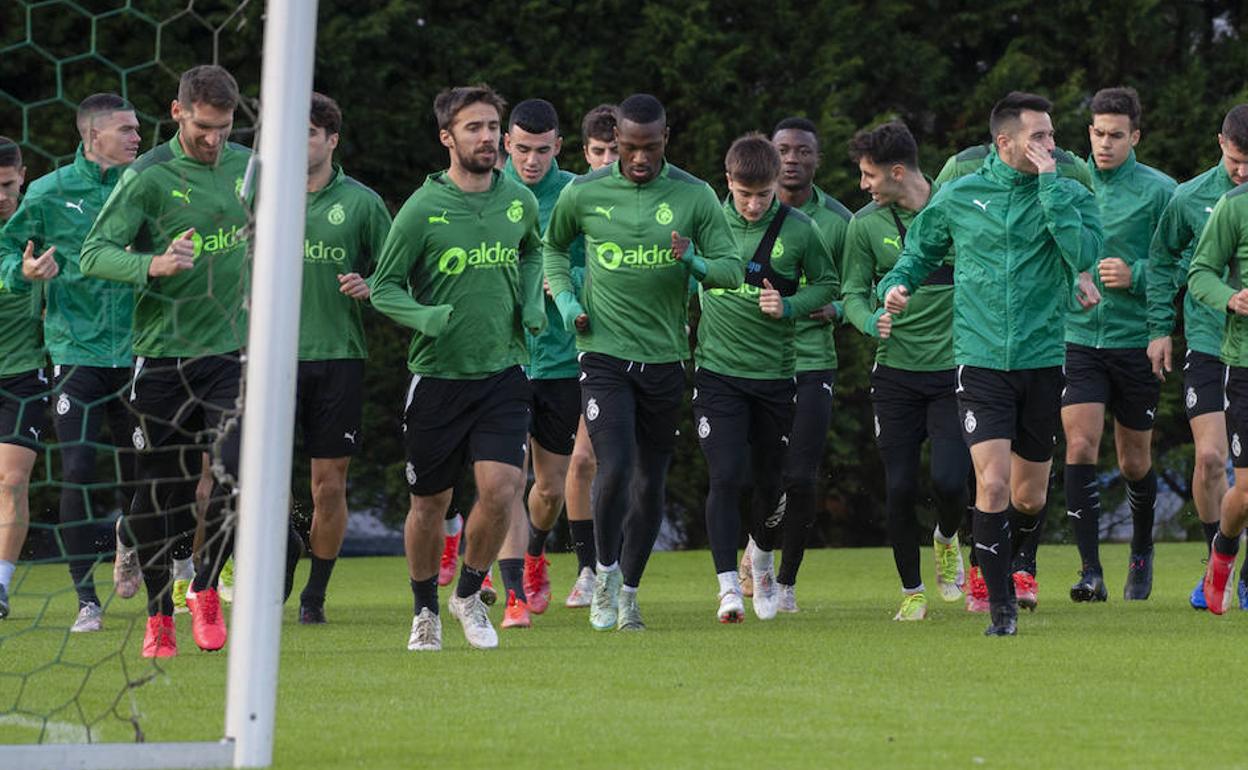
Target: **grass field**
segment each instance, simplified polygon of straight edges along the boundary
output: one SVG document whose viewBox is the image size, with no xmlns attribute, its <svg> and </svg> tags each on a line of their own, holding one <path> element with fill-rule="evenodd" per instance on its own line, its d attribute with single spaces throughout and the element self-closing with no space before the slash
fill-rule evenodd
<svg viewBox="0 0 1248 770">
<path fill-rule="evenodd" d="M 909 625 L 890 621 L 900 597 L 890 553 L 882 549 L 812 551 L 797 586 L 801 614 L 729 627 L 715 623 L 715 582 L 707 552 L 655 554 L 639 595 L 648 630 L 641 634 L 594 633 L 585 613 L 561 607 L 575 564 L 570 554 L 551 559 L 556 601 L 531 629 L 504 631 L 498 651 L 471 651 L 443 601 L 444 651 L 432 655 L 405 651 L 412 601 L 399 559 L 351 559 L 338 564 L 327 609 L 331 625 L 301 628 L 286 607 L 274 767 L 294 769 L 448 767 L 1062 767 L 1247 767 L 1235 706 L 1248 665 L 1242 659 L 1248 612 L 1220 618 L 1190 610 L 1186 598 L 1202 568 L 1201 544 L 1159 545 L 1153 599 L 1126 605 L 1120 599 L 1127 554 L 1123 545 L 1103 549 L 1111 598 L 1107 605 L 1073 605 L 1066 596 L 1078 564 L 1074 547 L 1046 546 L 1040 551 L 1040 610 L 1022 617 L 1017 639 L 982 638 L 986 620 L 931 596 L 929 620 Z M 103 633 L 69 637 L 73 595 L 63 591 L 63 565 L 22 570 L 13 616 L 0 625 L 0 715 L 0 744 L 36 740 L 35 721 L 12 711 L 53 713 L 50 734 L 54 740 L 82 740 L 81 723 L 94 720 L 96 740 L 132 740 L 133 726 L 106 713 L 124 678 L 155 674 L 149 683 L 121 694 L 116 711 L 127 718 L 133 709 L 148 741 L 211 740 L 221 737 L 226 657 L 195 649 L 186 616 L 178 616 L 180 655 L 157 670 L 138 655 L 143 626 L 139 599 L 111 603 Z"/>
</svg>

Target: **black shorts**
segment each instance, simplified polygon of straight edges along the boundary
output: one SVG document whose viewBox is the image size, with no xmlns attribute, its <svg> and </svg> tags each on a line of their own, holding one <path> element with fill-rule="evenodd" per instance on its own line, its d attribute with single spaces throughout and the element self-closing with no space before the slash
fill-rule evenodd
<svg viewBox="0 0 1248 770">
<path fill-rule="evenodd" d="M 53 365 L 53 375 L 52 418 L 58 441 L 63 445 L 94 446 L 98 441 L 103 425 L 107 422 L 110 428 L 113 446 L 131 447 L 131 433 L 134 427 L 132 415 L 126 404 L 130 392 L 132 372 L 130 368 L 98 367 L 82 365 Z"/>
<path fill-rule="evenodd" d="M 459 479 L 466 465 L 480 461 L 494 461 L 522 468 L 527 450 L 527 433 L 530 416 L 529 385 L 520 366 L 514 366 L 479 380 L 457 380 L 414 375 L 409 387 L 403 414 L 403 438 L 407 462 L 405 471 L 409 489 L 413 495 L 430 496 L 452 488 Z"/>
<path fill-rule="evenodd" d="M 693 414 L 698 439 L 706 459 L 711 480 L 752 478 L 757 485 L 766 488 L 779 487 L 786 453 L 789 449 L 789 434 L 794 422 L 796 391 L 796 378 L 759 380 L 734 377 L 697 369 L 694 378 Z"/>
<path fill-rule="evenodd" d="M 311 458 L 341 458 L 354 456 L 358 452 L 362 442 L 361 429 L 362 420 L 364 361 L 360 359 L 336 359 L 315 361 L 300 361 L 298 365 L 296 408 L 296 424 L 301 432 L 304 450 Z"/>
<path fill-rule="evenodd" d="M 1248 468 L 1248 449 L 1245 445 L 1248 441 L 1248 368 L 1229 366 L 1225 389 L 1227 402 L 1226 410 L 1231 458 L 1235 469 Z"/>
<path fill-rule="evenodd" d="M 41 450 L 41 443 L 47 439 L 48 418 L 47 411 L 49 386 L 44 370 L 39 368 L 0 379 L 0 442 L 23 447 L 37 452 Z"/>
<path fill-rule="evenodd" d="M 1160 393 L 1160 383 L 1152 371 L 1152 367 L 1145 348 L 1115 349 L 1099 349 L 1068 342 L 1064 368 L 1065 386 L 1062 392 L 1062 407 L 1095 402 L 1106 405 L 1116 422 L 1129 429 L 1140 431 L 1152 430 Z"/>
<path fill-rule="evenodd" d="M 667 453 L 674 452 L 685 383 L 683 363 L 677 362 L 650 364 L 623 360 L 603 354 L 586 352 L 579 356 L 582 375 L 580 379 L 583 416 L 592 441 L 604 431 L 629 430 L 634 432 L 640 450 Z"/>
<path fill-rule="evenodd" d="M 895 446 L 916 445 L 929 438 L 956 438 L 960 436 L 958 403 L 955 394 L 955 370 L 911 371 L 875 364 L 870 373 L 871 392 L 874 414 L 874 429 L 877 445 L 882 449 Z"/>
<path fill-rule="evenodd" d="M 786 483 L 805 482 L 814 483 L 818 480 L 819 470 L 824 458 L 827 439 L 833 413 L 833 401 L 836 373 L 835 369 L 798 372 L 796 379 L 796 401 L 792 427 L 789 434 L 789 443 L 784 470 Z"/>
<path fill-rule="evenodd" d="M 532 399 L 532 418 L 529 433 L 543 449 L 555 454 L 570 456 L 573 450 L 580 414 L 581 402 L 580 387 L 576 378 L 530 380 Z"/>
<path fill-rule="evenodd" d="M 968 446 L 992 439 L 1009 439 L 1013 453 L 1028 461 L 1044 462 L 1051 461 L 1060 423 L 1061 392 L 1063 381 L 1061 367 L 1003 371 L 962 365 L 957 368 L 955 382 L 963 437 Z"/>
<path fill-rule="evenodd" d="M 238 352 L 191 358 L 137 358 L 128 401 L 136 422 L 130 440 L 142 463 L 144 457 L 158 450 L 177 450 L 183 477 L 196 479 L 201 473 L 200 453 L 210 449 L 224 456 L 227 467 L 236 467 L 241 430 L 241 401 L 242 363 Z"/>
<path fill-rule="evenodd" d="M 1184 402 L 1188 420 L 1204 414 L 1223 411 L 1227 408 L 1227 398 L 1224 390 L 1227 379 L 1227 366 L 1217 357 L 1190 349 L 1186 351 L 1183 370 Z"/>
</svg>

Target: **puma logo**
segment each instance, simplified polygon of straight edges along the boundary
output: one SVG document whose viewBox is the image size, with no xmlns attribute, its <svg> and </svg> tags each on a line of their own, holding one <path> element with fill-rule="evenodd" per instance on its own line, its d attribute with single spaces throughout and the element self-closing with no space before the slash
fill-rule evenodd
<svg viewBox="0 0 1248 770">
<path fill-rule="evenodd" d="M 1204 210 L 1206 214 L 1211 214 L 1213 213 L 1213 209 L 1212 207 L 1206 206 Z"/>
<path fill-rule="evenodd" d="M 896 237 L 887 237 L 883 238 L 883 243 L 886 245 L 890 245 L 900 251 L 902 247 L 900 235 Z"/>
<path fill-rule="evenodd" d="M 32 426 L 27 428 L 37 441 L 41 437 L 38 429 Z"/>
<path fill-rule="evenodd" d="M 185 192 L 175 189 L 171 191 L 171 197 L 182 200 L 185 205 L 191 205 L 190 194 L 193 188 L 188 187 Z"/>
<path fill-rule="evenodd" d="M 344 439 L 349 440 L 354 446 L 356 443 L 356 436 L 359 430 L 351 432 L 344 432 Z"/>
<path fill-rule="evenodd" d="M 428 223 L 433 224 L 450 224 L 447 215 L 448 211 L 443 210 L 441 214 L 436 216 L 428 216 Z"/>
<path fill-rule="evenodd" d="M 990 546 L 985 545 L 978 542 L 974 544 L 976 548 L 992 553 L 994 555 L 999 555 L 998 550 L 1000 543 L 995 543 Z"/>
<path fill-rule="evenodd" d="M 833 386 L 829 383 L 821 383 L 821 387 L 826 390 L 830 396 L 833 395 Z"/>
<path fill-rule="evenodd" d="M 981 201 L 977 199 L 973 199 L 973 203 L 978 206 L 986 213 L 987 208 L 991 201 Z"/>
<path fill-rule="evenodd" d="M 64 202 L 66 207 L 66 208 L 70 208 L 78 211 L 79 214 L 86 214 L 83 210 L 84 199 L 79 199 L 78 203 L 74 203 L 67 200 Z"/>
<path fill-rule="evenodd" d="M 607 207 L 595 206 L 593 213 L 600 214 L 610 222 L 612 218 L 612 213 L 615 206 Z"/>
<path fill-rule="evenodd" d="M 1081 520 L 1082 509 L 1078 509 L 1073 511 L 1069 510 L 1067 512 L 1068 517 Z"/>
</svg>

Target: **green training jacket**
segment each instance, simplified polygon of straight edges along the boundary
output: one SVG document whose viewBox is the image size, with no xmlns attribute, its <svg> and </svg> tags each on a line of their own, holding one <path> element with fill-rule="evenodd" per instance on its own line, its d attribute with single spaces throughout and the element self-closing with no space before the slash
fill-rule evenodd
<svg viewBox="0 0 1248 770">
<path fill-rule="evenodd" d="M 1219 163 L 1194 178 L 1178 185 L 1162 214 L 1150 246 L 1147 285 L 1148 316 L 1150 340 L 1171 335 L 1174 331 L 1175 317 L 1174 299 L 1181 286 L 1185 286 L 1195 246 L 1218 199 L 1235 187 L 1223 164 Z M 1214 356 L 1220 356 L 1226 319 L 1225 305 L 1210 307 L 1186 293 L 1183 300 L 1184 332 L 1188 349 Z"/>
<path fill-rule="evenodd" d="M 243 181 L 251 151 L 233 143 L 223 147 L 215 165 L 206 165 L 186 155 L 177 136 L 141 156 L 126 169 L 84 241 L 80 262 L 83 275 L 140 286 L 134 312 L 134 355 L 149 357 L 194 357 L 238 351 L 247 343 L 247 315 L 244 302 L 248 289 L 246 225 L 249 217 L 242 198 Z M 194 227 L 194 267 L 170 277 L 149 278 L 148 271 L 153 258 L 163 253 L 174 239 Z"/>
<path fill-rule="evenodd" d="M 1116 169 L 1105 171 L 1096 168 L 1093 158 L 1088 160 L 1104 233 L 1104 245 L 1101 258 L 1119 257 L 1131 267 L 1132 283 L 1130 289 L 1110 289 L 1103 286 L 1096 264 L 1089 271 L 1102 295 L 1101 301 L 1091 309 L 1067 316 L 1066 342 L 1101 349 L 1146 348 L 1149 340 L 1147 281 L 1149 245 L 1156 227 L 1176 185 L 1175 180 L 1160 171 L 1138 162 L 1133 149 L 1124 163 Z"/>
<path fill-rule="evenodd" d="M 1197 300 L 1225 313 L 1227 320 L 1220 353 L 1222 361 L 1230 366 L 1241 367 L 1248 366 L 1248 317 L 1227 312 L 1228 303 L 1235 294 L 1244 287 L 1243 274 L 1248 265 L 1248 184 L 1236 186 L 1215 204 L 1192 256 L 1188 280 L 1189 293 Z"/>
<path fill-rule="evenodd" d="M 882 300 L 893 286 L 905 286 L 912 294 L 956 247 L 953 338 L 955 364 L 1007 371 L 1060 366 L 1065 358 L 1064 329 L 1076 276 L 1100 259 L 1103 237 L 1096 201 L 1090 192 L 1074 181 L 1052 173 L 1034 175 L 1021 173 L 1003 162 L 993 150 L 979 171 L 942 186 L 914 220 L 897 264 L 879 282 L 876 296 Z"/>
<path fill-rule="evenodd" d="M 835 370 L 838 365 L 834 334 L 836 326 L 835 322 L 814 320 L 804 314 L 796 318 L 797 372 Z M 809 200 L 800 208 L 801 212 L 813 220 L 823 237 L 837 269 L 838 277 L 842 275 L 842 255 L 851 212 L 835 198 L 815 186 Z M 752 252 L 746 256 L 747 262 Z M 838 311 L 843 314 L 843 308 Z"/>
<path fill-rule="evenodd" d="M 45 354 L 42 338 L 39 295 L 30 291 L 29 284 L 13 285 L 0 278 L 0 379 L 37 369 L 45 365 Z"/>
<path fill-rule="evenodd" d="M 495 170 L 489 190 L 476 193 L 462 192 L 445 171 L 430 175 L 398 212 L 384 245 L 372 282 L 372 304 L 376 309 L 401 324 L 415 330 L 409 347 L 408 368 L 412 373 L 451 379 L 480 380 L 511 366 L 527 362 L 524 328 L 538 334 L 546 324 L 541 282 L 541 248 L 537 201 L 526 187 Z"/>
<path fill-rule="evenodd" d="M 622 176 L 618 162 L 572 181 L 561 193 L 547 229 L 544 256 L 545 273 L 556 302 L 574 300 L 569 248 L 578 236 L 585 236 L 586 274 L 580 302 L 591 323 L 587 333 L 577 335 L 577 349 L 637 362 L 662 363 L 689 359 L 687 335 L 688 279 L 691 274 L 706 288 L 737 289 L 745 275 L 740 250 L 713 191 L 705 182 L 666 162 L 656 177 L 640 185 Z M 672 256 L 671 234 L 674 230 L 691 239 L 697 255 L 682 261 Z M 564 313 L 565 329 L 571 319 Z"/>
<path fill-rule="evenodd" d="M 872 202 L 855 213 L 849 225 L 845 248 L 843 282 L 845 314 L 848 320 L 863 333 L 878 339 L 875 362 L 893 368 L 910 371 L 940 371 L 954 368 L 953 343 L 954 287 L 952 282 L 923 283 L 913 294 L 905 312 L 894 318 L 889 339 L 879 339 L 876 322 L 886 311 L 876 300 L 874 287 L 897 263 L 917 213 L 894 204 L 882 207 Z M 943 261 L 946 271 L 952 270 L 954 260 L 951 253 Z M 939 189 L 933 182 L 929 202 Z M 897 225 L 899 220 L 908 234 L 903 236 Z"/>
<path fill-rule="evenodd" d="M 325 187 L 307 195 L 299 352 L 300 361 L 368 358 L 362 318 L 362 302 L 342 294 L 337 275 L 354 272 L 367 276 L 369 267 L 379 256 L 392 220 L 381 198 L 372 190 L 335 167 L 332 177 Z"/>
<path fill-rule="evenodd" d="M 697 365 L 715 373 L 741 378 L 767 380 L 790 378 L 796 374 L 796 320 L 831 302 L 840 292 L 836 264 L 816 224 L 798 209 L 792 209 L 785 217 L 771 251 L 771 267 L 780 275 L 795 281 L 804 279 L 795 294 L 783 299 L 785 314 L 780 320 L 763 314 L 758 307 L 760 287 L 743 282 L 735 289 L 699 287 L 702 312 L 698 327 Z M 758 222 L 750 222 L 741 215 L 730 200 L 724 204 L 724 215 L 738 241 L 742 260 L 748 266 L 779 208 L 779 199 L 773 199 L 772 206 Z"/>
<path fill-rule="evenodd" d="M 132 362 L 132 333 L 135 293 L 132 285 L 84 276 L 79 265 L 84 239 L 125 169 L 115 166 L 102 173 L 98 164 L 87 159 L 80 143 L 73 162 L 32 182 L 13 217 L 7 222 L 0 238 L 0 273 L 5 284 L 15 285 L 28 283 L 21 273 L 22 254 L 28 240 L 34 242 L 36 256 L 54 245 L 59 274 L 39 290 L 45 296 L 44 337 L 52 364 L 100 367 L 129 367 Z"/>
</svg>

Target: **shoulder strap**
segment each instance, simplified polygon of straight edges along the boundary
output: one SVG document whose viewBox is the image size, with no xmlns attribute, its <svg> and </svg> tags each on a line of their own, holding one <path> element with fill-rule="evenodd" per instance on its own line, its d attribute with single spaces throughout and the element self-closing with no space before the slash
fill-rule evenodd
<svg viewBox="0 0 1248 770">
<path fill-rule="evenodd" d="M 746 267 L 745 283 L 762 288 L 765 279 L 784 296 L 792 296 L 798 290 L 799 282 L 781 275 L 774 270 L 771 263 L 771 254 L 784 221 L 791 207 L 781 203 L 768 228 L 760 242 L 750 262 Z"/>
</svg>

